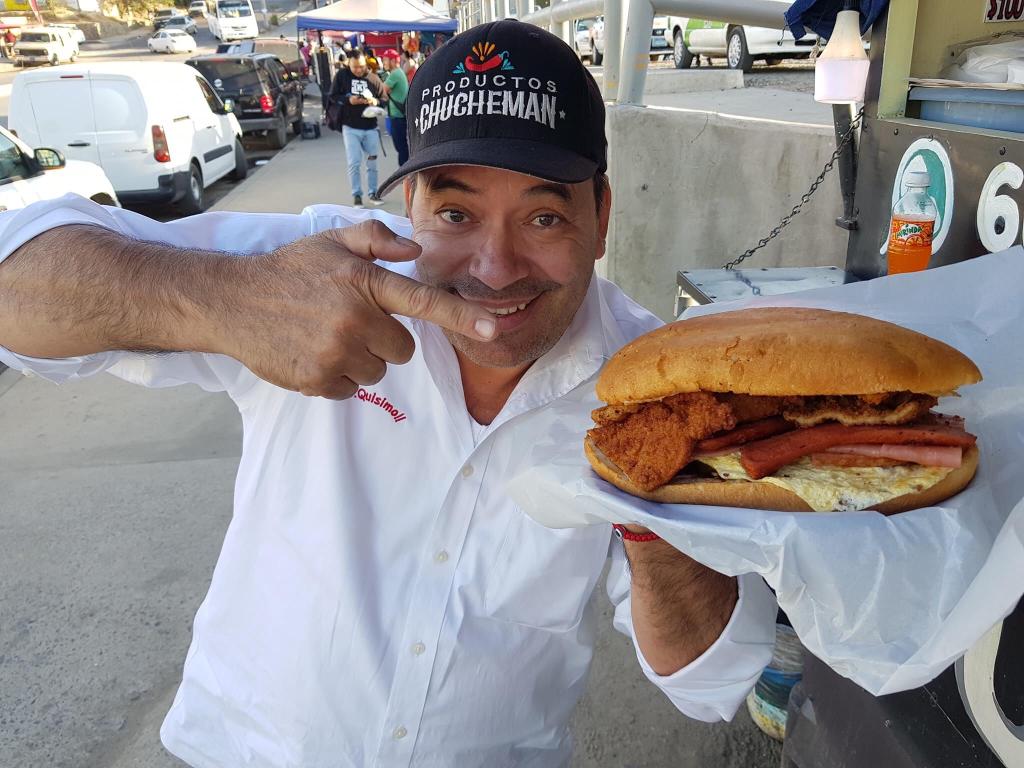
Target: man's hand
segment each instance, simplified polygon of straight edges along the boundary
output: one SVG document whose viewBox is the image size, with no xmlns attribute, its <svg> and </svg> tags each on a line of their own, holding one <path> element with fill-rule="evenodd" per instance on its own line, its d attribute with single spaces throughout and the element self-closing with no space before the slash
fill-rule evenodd
<svg viewBox="0 0 1024 768">
<path fill-rule="evenodd" d="M 313 235 L 263 255 L 245 256 L 180 248 L 136 240 L 96 226 L 70 225 L 49 230 L 31 239 L 0 264 L 0 344 L 26 357 L 63 358 L 114 350 L 214 352 L 233 356 L 267 381 L 309 395 L 343 399 L 383 378 L 387 364 L 408 362 L 415 348 L 411 335 L 391 314 L 416 317 L 479 340 L 491 340 L 497 331 L 493 314 L 454 295 L 375 266 L 373 260 L 408 261 L 420 255 L 419 245 L 395 235 L 380 221 L 367 221 L 359 225 Z"/>
<path fill-rule="evenodd" d="M 265 255 L 248 259 L 245 287 L 249 295 L 240 298 L 238 314 L 221 325 L 223 332 L 213 345 L 239 360 L 266 381 L 306 394 L 338 399 L 350 398 L 361 385 L 373 385 L 383 378 L 388 364 L 406 363 L 415 351 L 412 336 L 392 314 L 419 318 L 475 339 L 490 340 L 497 329 L 494 317 L 486 310 L 445 291 L 416 282 L 375 265 L 373 261 L 410 261 L 421 253 L 418 244 L 394 234 L 382 222 L 372 220 L 346 229 L 331 230 L 299 240 Z"/>
</svg>

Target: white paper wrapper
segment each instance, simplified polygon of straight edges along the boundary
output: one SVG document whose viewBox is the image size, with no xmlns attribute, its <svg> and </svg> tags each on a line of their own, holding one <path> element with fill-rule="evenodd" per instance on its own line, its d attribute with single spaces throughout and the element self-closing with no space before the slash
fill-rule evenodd
<svg viewBox="0 0 1024 768">
<path fill-rule="evenodd" d="M 648 527 L 697 560 L 725 574 L 760 573 L 773 588 L 805 647 L 837 671 L 877 696 L 917 687 L 933 679 L 1012 609 L 1024 590 L 1024 251 L 1016 249 L 925 272 L 759 300 L 693 308 L 687 316 L 733 310 L 748 306 L 803 306 L 849 311 L 888 320 L 947 342 L 973 358 L 985 380 L 941 401 L 938 410 L 964 416 L 968 430 L 979 436 L 980 468 L 969 488 L 941 505 L 888 517 L 872 512 L 836 513 L 788 513 L 702 506 L 653 504 L 628 495 L 599 479 L 591 470 L 581 450 L 584 431 L 592 425 L 588 412 L 598 405 L 591 381 L 519 424 L 514 440 L 528 447 L 508 489 L 519 505 L 539 522 L 555 528 L 610 522 L 635 522 Z"/>
</svg>

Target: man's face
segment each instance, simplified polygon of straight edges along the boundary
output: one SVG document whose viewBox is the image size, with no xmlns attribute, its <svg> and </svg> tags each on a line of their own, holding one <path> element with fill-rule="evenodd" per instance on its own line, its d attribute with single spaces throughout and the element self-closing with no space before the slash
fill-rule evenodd
<svg viewBox="0 0 1024 768">
<path fill-rule="evenodd" d="M 478 366 L 512 368 L 527 365 L 547 352 L 565 332 L 586 294 L 595 261 L 603 256 L 611 198 L 606 192 L 600 209 L 596 206 L 593 181 L 561 185 L 514 172 L 472 166 L 449 166 L 423 172 L 405 184 L 406 201 L 416 240 L 424 249 L 416 264 L 422 281 L 451 291 L 496 313 L 499 334 L 494 341 L 480 342 L 445 330 L 454 348 Z"/>
<path fill-rule="evenodd" d="M 398 60 L 390 57 L 386 57 L 381 59 L 384 69 L 389 72 L 393 70 L 397 67 Z"/>
<path fill-rule="evenodd" d="M 359 77 L 365 76 L 367 70 L 367 66 L 365 57 L 350 57 L 348 61 L 350 70 L 354 76 Z"/>
</svg>

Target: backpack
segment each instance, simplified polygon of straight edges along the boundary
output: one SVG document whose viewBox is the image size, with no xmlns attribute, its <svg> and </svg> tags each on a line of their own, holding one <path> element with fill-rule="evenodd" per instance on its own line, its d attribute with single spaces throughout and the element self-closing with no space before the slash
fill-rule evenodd
<svg viewBox="0 0 1024 768">
<path fill-rule="evenodd" d="M 328 100 L 326 111 L 326 124 L 329 129 L 336 131 L 342 131 L 342 103 L 338 101 L 335 97 L 331 96 Z"/>
</svg>

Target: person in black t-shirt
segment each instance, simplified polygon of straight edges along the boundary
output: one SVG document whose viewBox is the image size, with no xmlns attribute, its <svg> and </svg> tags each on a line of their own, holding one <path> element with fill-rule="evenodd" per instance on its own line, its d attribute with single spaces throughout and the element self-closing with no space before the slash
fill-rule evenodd
<svg viewBox="0 0 1024 768">
<path fill-rule="evenodd" d="M 377 158 L 380 151 L 380 135 L 377 129 L 377 118 L 362 116 L 367 107 L 379 105 L 380 100 L 384 98 L 383 84 L 376 75 L 368 71 L 365 55 L 360 52 L 349 55 L 347 68 L 339 69 L 332 84 L 331 99 L 341 104 L 341 122 L 350 180 L 355 206 L 362 206 L 361 164 L 365 155 L 367 171 L 367 184 L 370 202 L 377 206 L 382 202 L 378 194 Z"/>
</svg>

